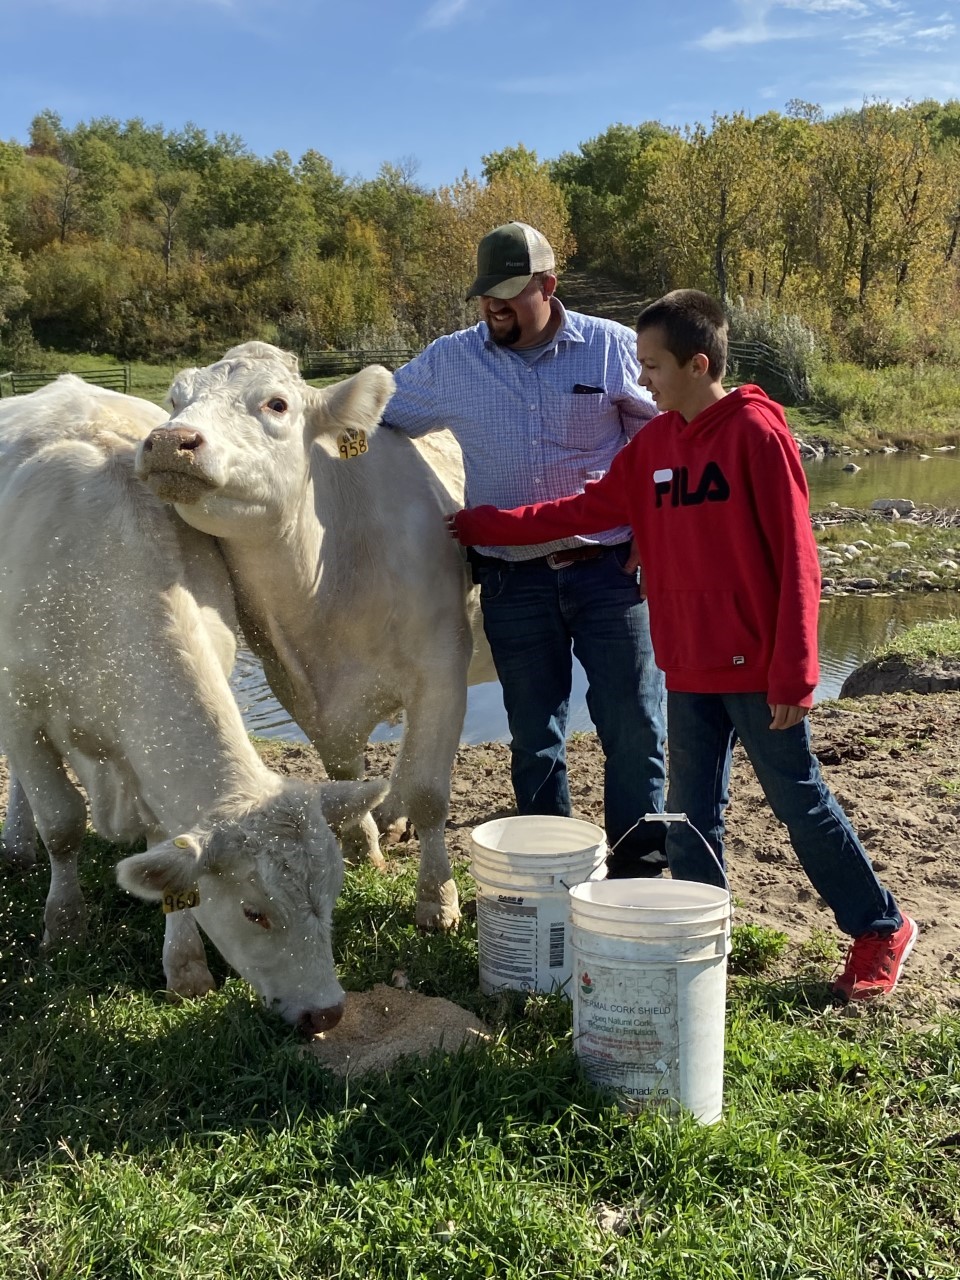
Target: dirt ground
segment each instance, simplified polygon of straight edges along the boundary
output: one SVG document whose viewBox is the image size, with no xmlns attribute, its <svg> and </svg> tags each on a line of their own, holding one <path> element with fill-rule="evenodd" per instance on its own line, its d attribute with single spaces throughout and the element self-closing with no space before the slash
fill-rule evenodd
<svg viewBox="0 0 960 1280">
<path fill-rule="evenodd" d="M 941 1007 L 960 1011 L 960 691 L 927 694 L 893 693 L 821 705 L 812 711 L 813 741 L 829 785 L 853 820 L 882 879 L 920 925 L 920 938 L 894 999 L 906 1009 L 929 1005 L 931 998 Z M 736 923 L 759 923 L 783 931 L 797 945 L 818 931 L 843 941 L 828 910 L 813 892 L 797 863 L 782 828 L 772 817 L 749 766 L 737 749 L 727 822 L 729 875 L 737 904 Z M 508 748 L 502 743 L 462 747 L 458 752 L 453 776 L 448 841 L 452 856 L 468 860 L 471 830 L 485 820 L 512 812 Z M 577 815 L 602 823 L 602 759 L 594 734 L 576 735 L 569 745 L 571 789 Z M 299 744 L 272 742 L 263 749 L 270 766 L 289 774 L 323 776 L 314 750 Z M 368 749 L 368 770 L 374 773 L 388 773 L 395 749 L 391 744 Z M 397 847 L 395 857 L 415 856 L 418 842 L 414 835 Z M 0 811 L 5 811 L 6 768 L 0 757 Z"/>
<path fill-rule="evenodd" d="M 820 705 L 812 713 L 813 740 L 826 780 L 855 824 L 881 878 L 920 926 L 919 940 L 894 998 L 905 1010 L 934 1002 L 942 1008 L 960 1011 L 960 691 L 929 694 L 895 693 Z M 816 933 L 830 935 L 845 949 L 848 940 L 837 931 L 833 917 L 806 880 L 781 825 L 773 818 L 743 752 L 737 747 L 727 817 L 728 872 L 737 905 L 735 923 L 758 923 L 784 932 L 797 945 Z M 460 748 L 453 773 L 448 843 L 452 855 L 468 861 L 471 830 L 485 820 L 513 813 L 507 745 L 495 743 Z M 577 734 L 569 744 L 571 791 L 576 815 L 602 824 L 602 757 L 594 734 Z M 316 768 L 312 749 L 287 743 L 269 760 L 274 767 L 300 773 Z M 368 749 L 368 770 L 387 773 L 395 748 L 377 745 Z M 797 956 L 792 945 L 784 958 L 787 972 Z M 402 853 L 416 853 L 416 839 L 412 836 Z"/>
</svg>

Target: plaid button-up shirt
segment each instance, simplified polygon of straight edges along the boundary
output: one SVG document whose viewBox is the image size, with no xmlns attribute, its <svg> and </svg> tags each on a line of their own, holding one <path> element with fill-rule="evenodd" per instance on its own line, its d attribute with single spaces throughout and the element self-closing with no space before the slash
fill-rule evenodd
<svg viewBox="0 0 960 1280">
<path fill-rule="evenodd" d="M 490 339 L 485 323 L 436 339 L 424 352 L 395 373 L 397 389 L 384 414 L 384 425 L 414 437 L 447 427 L 456 438 L 464 455 L 467 506 L 490 504 L 503 508 L 551 500 L 583 491 L 585 484 L 606 474 L 615 455 L 657 411 L 651 397 L 637 385 L 640 374 L 633 331 L 618 323 L 567 310 L 554 298 L 563 320 L 553 340 L 532 363 Z M 612 545 L 629 540 L 630 528 L 621 526 L 588 539 L 576 537 L 527 547 L 481 548 L 485 553 L 507 559 L 524 559 L 592 541 Z"/>
</svg>

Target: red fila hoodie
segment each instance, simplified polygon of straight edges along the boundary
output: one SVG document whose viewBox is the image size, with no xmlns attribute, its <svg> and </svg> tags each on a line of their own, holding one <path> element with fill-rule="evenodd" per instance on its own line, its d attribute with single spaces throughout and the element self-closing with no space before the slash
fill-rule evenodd
<svg viewBox="0 0 960 1280">
<path fill-rule="evenodd" d="M 523 545 L 600 532 L 622 523 L 632 526 L 644 573 L 655 656 L 671 691 L 705 693 L 764 692 L 769 703 L 809 707 L 818 678 L 817 635 L 820 577 L 817 550 L 810 523 L 808 491 L 797 448 L 780 406 L 756 386 L 747 385 L 727 394 L 687 423 L 679 413 L 669 411 L 654 418 L 617 454 L 608 473 L 574 496 L 504 512 L 486 505 L 458 513 L 457 533 L 465 545 Z"/>
</svg>

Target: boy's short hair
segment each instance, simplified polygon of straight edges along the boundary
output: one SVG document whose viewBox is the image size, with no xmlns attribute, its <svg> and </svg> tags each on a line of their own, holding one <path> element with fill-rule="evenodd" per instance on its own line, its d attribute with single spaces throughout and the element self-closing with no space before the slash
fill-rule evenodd
<svg viewBox="0 0 960 1280">
<path fill-rule="evenodd" d="M 660 328 L 664 336 L 664 345 L 681 365 L 686 365 L 696 354 L 703 354 L 708 358 L 710 375 L 717 379 L 722 378 L 726 369 L 728 323 L 722 307 L 716 299 L 701 291 L 690 289 L 676 289 L 646 306 L 640 312 L 636 325 L 637 333 L 655 327 Z"/>
</svg>

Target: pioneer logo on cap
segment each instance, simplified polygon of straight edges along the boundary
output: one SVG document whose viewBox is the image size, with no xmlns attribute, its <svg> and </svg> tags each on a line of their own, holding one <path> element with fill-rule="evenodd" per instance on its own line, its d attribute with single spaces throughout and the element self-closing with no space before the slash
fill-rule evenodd
<svg viewBox="0 0 960 1280">
<path fill-rule="evenodd" d="M 507 299 L 515 297 L 526 287 L 533 275 L 539 272 L 553 272 L 555 268 L 555 256 L 549 243 L 539 231 L 525 223 L 515 221 L 494 229 L 480 241 L 477 253 L 477 276 L 466 297 L 485 296 Z"/>
</svg>

